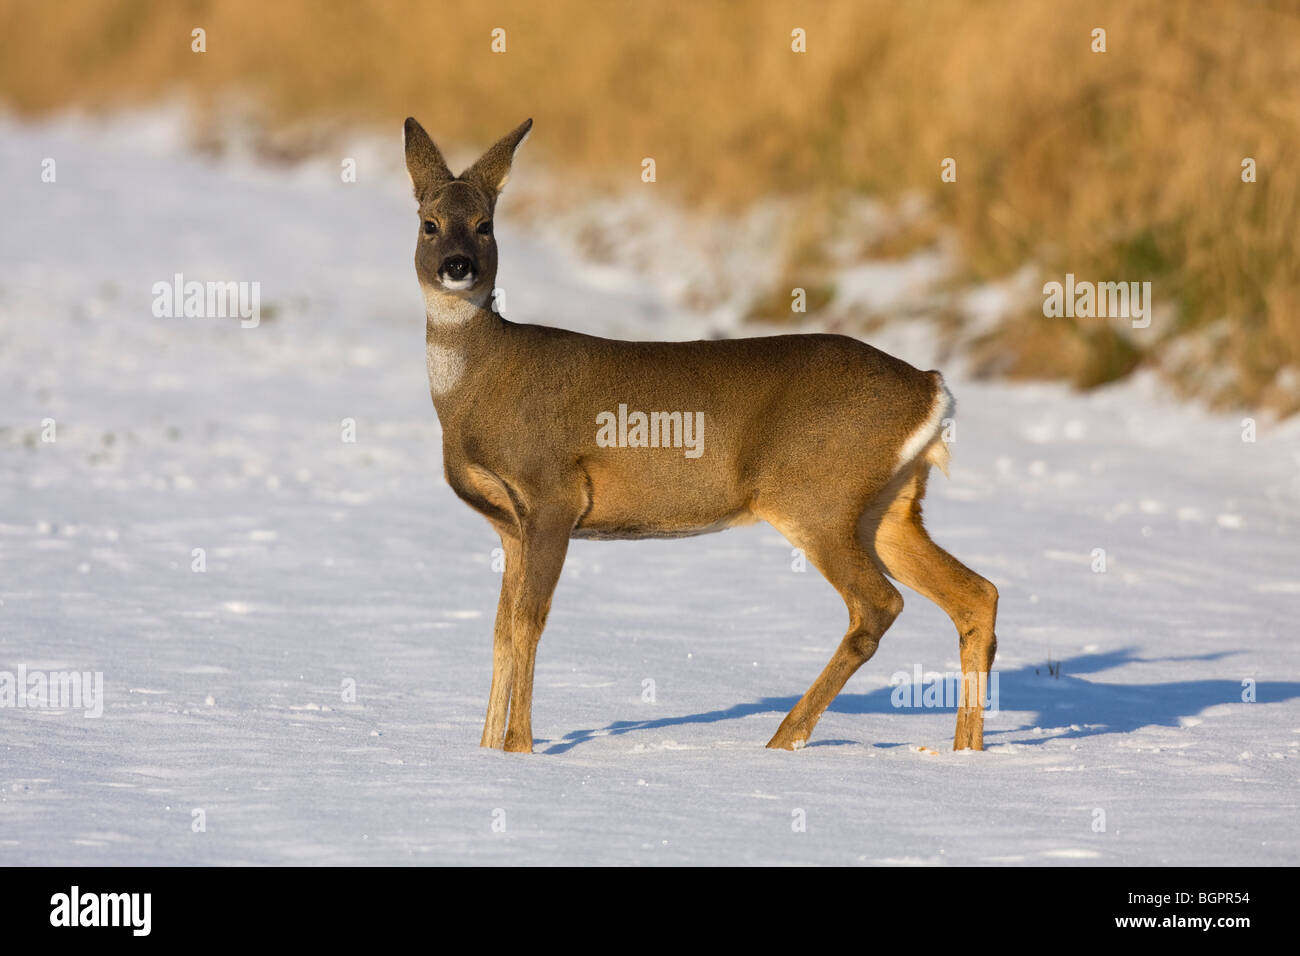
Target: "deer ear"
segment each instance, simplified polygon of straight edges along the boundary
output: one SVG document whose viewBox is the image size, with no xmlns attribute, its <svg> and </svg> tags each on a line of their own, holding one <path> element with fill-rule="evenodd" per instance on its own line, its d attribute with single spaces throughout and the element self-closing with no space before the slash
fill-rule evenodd
<svg viewBox="0 0 1300 956">
<path fill-rule="evenodd" d="M 413 186 L 415 197 L 418 201 L 423 201 L 433 189 L 454 178 L 437 147 L 427 133 L 414 118 L 408 117 L 404 125 L 404 144 L 406 163 Z"/>
<path fill-rule="evenodd" d="M 533 122 L 530 118 L 500 140 L 487 151 L 483 156 L 461 175 L 461 179 L 469 181 L 480 187 L 488 196 L 490 202 L 495 203 L 497 196 L 509 178 L 514 154 L 528 136 Z"/>
</svg>

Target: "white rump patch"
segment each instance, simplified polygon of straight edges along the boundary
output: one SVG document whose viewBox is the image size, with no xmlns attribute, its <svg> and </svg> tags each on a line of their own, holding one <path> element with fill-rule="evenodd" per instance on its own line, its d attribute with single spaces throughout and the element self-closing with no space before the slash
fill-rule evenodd
<svg viewBox="0 0 1300 956">
<path fill-rule="evenodd" d="M 454 389 L 464 373 L 466 362 L 463 350 L 439 345 L 427 344 L 426 349 L 428 374 L 431 391 L 436 395 L 445 395 Z"/>
<path fill-rule="evenodd" d="M 925 420 L 909 437 L 902 447 L 897 467 L 901 468 L 909 463 L 924 451 L 939 434 L 944 419 L 952 416 L 955 409 L 955 400 L 941 379 L 932 404 L 930 413 Z"/>
</svg>

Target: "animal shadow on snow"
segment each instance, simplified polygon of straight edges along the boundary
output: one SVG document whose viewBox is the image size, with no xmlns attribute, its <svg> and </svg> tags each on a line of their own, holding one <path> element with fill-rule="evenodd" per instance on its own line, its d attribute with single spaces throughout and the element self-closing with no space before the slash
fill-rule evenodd
<svg viewBox="0 0 1300 956">
<path fill-rule="evenodd" d="M 1126 665 L 1182 661 L 1214 661 L 1229 656 L 1229 652 L 1173 657 L 1141 657 L 1133 647 L 1105 653 L 1084 654 L 1061 661 L 1055 677 L 1045 665 L 1032 665 L 1009 671 L 996 667 L 1000 711 L 1033 714 L 1032 719 L 1013 728 L 997 728 L 997 716 L 988 718 L 985 731 L 985 746 L 1002 742 L 1036 745 L 1052 740 L 1128 733 L 1146 726 L 1179 726 L 1181 718 L 1194 716 L 1208 708 L 1220 704 L 1243 704 L 1243 678 L 1231 678 L 1142 683 L 1107 682 L 1091 676 Z M 604 728 L 573 731 L 543 749 L 547 753 L 563 753 L 593 739 L 694 724 L 714 723 L 761 714 L 775 714 L 772 730 L 798 700 L 798 696 L 764 698 L 716 710 L 678 716 L 611 723 Z M 939 713 L 955 714 L 955 708 L 898 708 L 892 703 L 895 687 L 887 686 L 865 693 L 841 693 L 828 708 L 828 714 L 930 716 Z M 1255 706 L 1300 698 L 1300 681 L 1257 681 L 1255 687 Z M 859 744 L 864 741 L 819 739 L 814 735 L 808 746 Z M 864 737 L 893 725 L 863 722 Z M 907 741 L 877 742 L 878 747 L 903 746 Z M 925 685 L 912 685 L 913 699 L 918 699 Z M 1048 729 L 1048 733 L 1028 734 L 1036 727 Z"/>
</svg>

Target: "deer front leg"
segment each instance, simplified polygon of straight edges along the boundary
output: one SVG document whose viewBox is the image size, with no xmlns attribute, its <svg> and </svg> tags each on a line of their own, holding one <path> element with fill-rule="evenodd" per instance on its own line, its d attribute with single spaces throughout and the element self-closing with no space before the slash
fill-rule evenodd
<svg viewBox="0 0 1300 956">
<path fill-rule="evenodd" d="M 507 716 L 511 694 L 513 659 L 513 617 L 521 569 L 519 541 L 503 534 L 502 543 L 505 559 L 501 591 L 494 628 L 493 651 L 493 672 L 488 707 L 480 747 L 499 749 L 503 747 Z"/>
<path fill-rule="evenodd" d="M 521 551 L 521 575 L 514 604 L 512 646 L 511 702 L 504 749 L 513 752 L 532 752 L 531 707 L 536 649 L 549 612 L 552 596 L 566 556 L 569 538 L 577 516 L 566 514 L 547 516 L 527 522 L 524 530 Z"/>
</svg>

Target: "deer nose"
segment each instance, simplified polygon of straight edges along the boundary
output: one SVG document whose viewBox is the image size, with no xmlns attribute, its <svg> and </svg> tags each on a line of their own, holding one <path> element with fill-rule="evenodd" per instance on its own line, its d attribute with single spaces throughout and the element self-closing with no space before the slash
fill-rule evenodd
<svg viewBox="0 0 1300 956">
<path fill-rule="evenodd" d="M 439 270 L 442 275 L 454 281 L 462 280 L 476 272 L 475 264 L 469 257 L 461 255 L 450 256 L 442 262 Z"/>
</svg>

